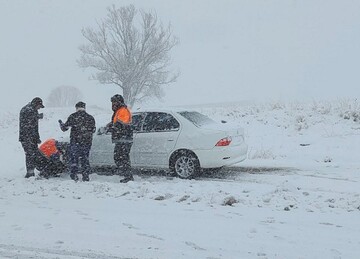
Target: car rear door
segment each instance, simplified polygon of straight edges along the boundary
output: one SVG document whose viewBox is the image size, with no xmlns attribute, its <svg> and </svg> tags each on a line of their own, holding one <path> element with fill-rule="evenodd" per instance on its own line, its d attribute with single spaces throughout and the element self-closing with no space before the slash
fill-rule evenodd
<svg viewBox="0 0 360 259">
<path fill-rule="evenodd" d="M 155 167 L 168 167 L 168 159 L 170 152 L 172 152 L 176 144 L 180 131 L 180 124 L 170 113 L 162 112 L 147 112 L 142 128 L 142 130 L 137 133 L 136 140 L 136 150 L 133 152 L 138 152 L 137 161 L 140 165 Z"/>
</svg>

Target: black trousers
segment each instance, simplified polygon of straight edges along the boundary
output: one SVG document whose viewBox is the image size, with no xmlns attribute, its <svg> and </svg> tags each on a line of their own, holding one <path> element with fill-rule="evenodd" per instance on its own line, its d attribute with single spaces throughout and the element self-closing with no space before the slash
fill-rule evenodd
<svg viewBox="0 0 360 259">
<path fill-rule="evenodd" d="M 89 176 L 90 172 L 89 154 L 91 148 L 91 144 L 70 143 L 70 160 L 71 174 L 74 175 L 78 173 L 80 173 L 79 170 L 79 166 L 81 166 L 81 172 L 83 176 L 84 177 L 85 177 Z"/>
<path fill-rule="evenodd" d="M 21 142 L 23 148 L 25 153 L 26 163 L 26 167 L 27 171 L 32 170 L 34 170 L 36 167 L 38 170 L 39 160 L 41 160 L 42 155 L 39 150 L 38 147 L 37 143 L 29 142 Z"/>
<path fill-rule="evenodd" d="M 114 152 L 114 161 L 117 167 L 120 172 L 118 173 L 123 173 L 125 177 L 131 177 L 132 175 L 131 169 L 130 154 L 132 143 L 125 143 L 119 142 L 121 143 L 115 143 Z"/>
<path fill-rule="evenodd" d="M 66 168 L 65 164 L 60 160 L 60 156 L 58 155 L 53 155 L 49 158 L 48 158 L 44 156 L 43 157 L 41 169 L 41 173 L 42 172 L 44 176 L 49 176 L 47 177 L 54 176 L 60 174 L 64 172 Z"/>
</svg>

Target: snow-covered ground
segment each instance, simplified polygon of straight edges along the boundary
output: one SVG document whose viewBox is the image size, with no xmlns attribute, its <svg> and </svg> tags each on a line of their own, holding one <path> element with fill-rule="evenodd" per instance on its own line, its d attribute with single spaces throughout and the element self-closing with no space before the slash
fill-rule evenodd
<svg viewBox="0 0 360 259">
<path fill-rule="evenodd" d="M 302 103 L 240 104 L 207 105 L 190 107 L 219 120 L 223 119 L 240 125 L 245 129 L 249 152 L 247 160 L 230 168 L 206 174 L 196 180 L 183 180 L 158 173 L 150 175 L 143 173 L 135 175 L 135 181 L 124 184 L 119 183 L 119 177 L 92 174 L 90 182 L 72 182 L 68 176 L 46 180 L 25 179 L 24 155 L 18 140 L 18 112 L 4 110 L 0 111 L 0 152 L 1 162 L 0 185 L 0 258 L 212 258 L 360 258 L 360 161 L 360 126 L 359 122 L 360 106 L 356 100 Z M 42 140 L 51 137 L 59 138 L 69 135 L 58 130 L 57 119 L 66 119 L 73 109 L 46 109 L 39 128 Z M 87 111 L 95 116 L 98 126 L 102 126 L 111 115 L 108 111 L 90 106 Z"/>
</svg>

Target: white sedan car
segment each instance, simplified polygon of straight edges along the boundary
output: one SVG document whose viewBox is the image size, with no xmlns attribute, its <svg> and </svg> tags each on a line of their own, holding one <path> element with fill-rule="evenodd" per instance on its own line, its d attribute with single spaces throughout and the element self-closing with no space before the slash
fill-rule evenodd
<svg viewBox="0 0 360 259">
<path fill-rule="evenodd" d="M 247 157 L 247 153 L 248 147 L 244 140 L 244 132 L 242 128 L 231 128 L 225 123 L 218 123 L 206 116 L 198 112 L 194 111 L 180 110 L 182 111 L 156 109 L 158 110 L 149 110 L 133 113 L 132 120 L 134 132 L 133 139 L 133 143 L 130 154 L 131 164 L 132 168 L 157 169 L 169 169 L 181 178 L 192 178 L 198 176 L 202 169 L 211 168 L 220 168 L 225 166 L 229 166 L 242 161 Z M 103 166 L 115 166 L 113 155 L 114 144 L 112 144 L 110 135 L 105 133 L 101 127 L 94 136 L 93 140 L 93 144 L 90 155 L 90 163 L 92 167 Z"/>
</svg>

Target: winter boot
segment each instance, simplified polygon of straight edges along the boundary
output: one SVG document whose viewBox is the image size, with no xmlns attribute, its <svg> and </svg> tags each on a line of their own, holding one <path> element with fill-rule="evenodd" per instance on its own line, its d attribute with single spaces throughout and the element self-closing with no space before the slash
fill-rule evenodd
<svg viewBox="0 0 360 259">
<path fill-rule="evenodd" d="M 40 171 L 39 176 L 43 178 L 48 179 L 49 178 L 49 174 L 48 174 L 44 171 Z"/>
<path fill-rule="evenodd" d="M 70 174 L 70 178 L 76 182 L 78 181 L 78 178 L 77 174 Z"/>
<path fill-rule="evenodd" d="M 25 178 L 34 177 L 35 176 L 34 169 L 31 169 L 27 170 L 27 172 L 25 176 Z"/>
<path fill-rule="evenodd" d="M 82 176 L 82 181 L 85 181 L 83 182 L 88 181 L 91 179 L 89 179 L 89 175 L 85 174 Z"/>
<path fill-rule="evenodd" d="M 130 176 L 126 177 L 124 179 L 120 180 L 120 183 L 126 183 L 130 181 L 134 181 L 134 180 L 133 176 Z"/>
</svg>

